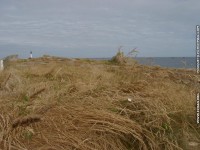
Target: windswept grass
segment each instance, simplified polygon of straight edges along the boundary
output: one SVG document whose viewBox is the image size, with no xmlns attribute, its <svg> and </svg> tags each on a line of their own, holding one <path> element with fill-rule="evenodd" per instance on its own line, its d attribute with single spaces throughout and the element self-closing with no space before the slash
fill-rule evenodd
<svg viewBox="0 0 200 150">
<path fill-rule="evenodd" d="M 96 149 L 101 150 L 163 150 L 200 149 L 200 129 L 196 126 L 195 101 L 195 93 L 200 90 L 197 82 L 199 78 L 194 71 L 174 69 L 164 69 L 160 67 L 149 67 L 140 65 L 136 63 L 123 65 L 113 64 L 110 62 L 79 59 L 68 59 L 60 58 L 44 57 L 42 58 L 26 60 L 19 60 L 10 64 L 3 72 L 0 72 L 0 149 L 21 150 L 31 149 L 36 150 L 64 150 L 69 149 L 92 150 Z"/>
</svg>

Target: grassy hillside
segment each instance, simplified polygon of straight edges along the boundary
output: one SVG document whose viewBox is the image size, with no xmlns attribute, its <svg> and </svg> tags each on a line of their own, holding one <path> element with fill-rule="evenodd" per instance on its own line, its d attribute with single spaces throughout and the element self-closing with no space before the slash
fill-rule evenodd
<svg viewBox="0 0 200 150">
<path fill-rule="evenodd" d="M 50 58 L 27 59 L 9 63 L 6 69 L 0 73 L 0 149 L 5 150 L 66 150 L 70 149 L 83 150 L 147 150 L 200 149 L 200 129 L 196 124 L 195 94 L 199 89 L 197 81 L 199 77 L 195 75 L 195 71 L 176 69 L 168 69 L 157 67 L 149 67 L 136 64 L 119 65 L 106 61 L 94 61 L 86 59 L 72 59 Z"/>
</svg>

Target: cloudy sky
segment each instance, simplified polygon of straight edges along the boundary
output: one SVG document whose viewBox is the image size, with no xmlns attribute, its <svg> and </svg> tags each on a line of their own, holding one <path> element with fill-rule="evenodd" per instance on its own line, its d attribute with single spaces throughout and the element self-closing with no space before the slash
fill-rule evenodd
<svg viewBox="0 0 200 150">
<path fill-rule="evenodd" d="M 195 56 L 195 26 L 200 23 L 199 13 L 200 13 L 200 0 L 0 0 L 0 58 L 10 54 L 18 54 L 22 57 L 27 57 L 32 49 L 34 56 L 40 56 L 45 54 L 69 57 L 110 57 L 115 54 L 119 46 L 123 46 L 123 50 L 127 53 L 132 49 L 136 47 L 140 52 L 138 56 L 153 57 L 176 57 Z"/>
</svg>

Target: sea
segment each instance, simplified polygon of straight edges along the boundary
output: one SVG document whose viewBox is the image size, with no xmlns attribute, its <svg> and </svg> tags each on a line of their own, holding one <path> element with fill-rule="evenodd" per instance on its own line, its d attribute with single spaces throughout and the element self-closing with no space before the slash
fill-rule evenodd
<svg viewBox="0 0 200 150">
<path fill-rule="evenodd" d="M 172 68 L 180 68 L 195 69 L 196 67 L 196 57 L 141 57 L 139 58 L 133 58 L 136 59 L 138 62 L 139 63 L 144 65 L 157 66 Z"/>
<path fill-rule="evenodd" d="M 135 57 L 137 58 L 132 58 L 134 59 L 140 64 L 144 65 L 153 66 L 157 66 L 171 68 L 176 68 L 191 69 L 195 69 L 196 67 L 196 57 Z M 98 59 L 102 59 L 107 60 L 112 58 L 95 58 Z"/>
</svg>

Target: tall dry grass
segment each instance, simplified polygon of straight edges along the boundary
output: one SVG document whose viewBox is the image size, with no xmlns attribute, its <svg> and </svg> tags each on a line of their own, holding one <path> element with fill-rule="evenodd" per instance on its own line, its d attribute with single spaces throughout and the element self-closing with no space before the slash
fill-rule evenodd
<svg viewBox="0 0 200 150">
<path fill-rule="evenodd" d="M 57 150 L 74 149 L 87 150 L 91 149 L 108 150 L 127 150 L 131 149 L 144 150 L 160 150 L 165 149 L 169 150 L 178 149 L 199 149 L 200 129 L 196 126 L 195 103 L 195 94 L 199 89 L 197 81 L 198 76 L 192 71 L 172 69 L 165 69 L 158 67 L 149 67 L 136 64 L 118 65 L 103 61 L 75 60 L 60 58 L 53 58 L 49 57 L 29 60 L 21 60 L 11 63 L 7 69 L 0 73 L 0 149 L 26 149 Z"/>
</svg>

